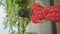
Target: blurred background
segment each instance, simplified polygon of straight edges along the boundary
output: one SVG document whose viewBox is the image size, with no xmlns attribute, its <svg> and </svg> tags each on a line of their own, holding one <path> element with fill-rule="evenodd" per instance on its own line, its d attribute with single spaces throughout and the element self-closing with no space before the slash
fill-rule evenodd
<svg viewBox="0 0 60 34">
<path fill-rule="evenodd" d="M 51 22 L 47 23 L 49 22 L 41 24 L 38 26 L 39 28 L 38 34 L 53 34 L 52 29 L 52 23 Z M 8 27 L 5 31 L 4 28 L 2 27 L 4 27 L 3 23 L 5 15 L 6 15 L 5 8 L 5 7 L 1 5 L 0 8 L 0 34 L 9 34 L 8 31 Z M 35 0 L 37 4 L 37 2 L 38 2 L 43 5 L 46 6 L 50 6 L 50 1 L 53 2 L 50 0 Z M 60 24 L 56 23 L 57 33 L 58 34 L 60 34 Z M 53 1 L 54 5 L 56 5 L 60 4 L 60 0 L 53 0 L 54 2 Z M 27 28 L 29 28 L 28 26 Z M 33 27 L 34 27 L 34 26 L 33 25 Z M 37 30 L 37 27 L 36 28 Z"/>
</svg>

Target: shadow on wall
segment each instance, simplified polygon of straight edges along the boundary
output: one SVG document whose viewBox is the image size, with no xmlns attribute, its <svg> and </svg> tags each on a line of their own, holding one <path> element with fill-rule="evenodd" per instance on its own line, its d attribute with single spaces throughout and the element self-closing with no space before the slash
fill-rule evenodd
<svg viewBox="0 0 60 34">
<path fill-rule="evenodd" d="M 57 34 L 60 34 L 60 24 L 57 23 L 56 26 L 57 24 Z M 60 5 L 60 0 L 54 0 L 54 5 Z"/>
</svg>

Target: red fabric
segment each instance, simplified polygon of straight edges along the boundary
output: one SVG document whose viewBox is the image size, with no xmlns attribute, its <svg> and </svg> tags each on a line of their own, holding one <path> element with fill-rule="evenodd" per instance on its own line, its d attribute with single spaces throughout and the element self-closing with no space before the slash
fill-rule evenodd
<svg viewBox="0 0 60 34">
<path fill-rule="evenodd" d="M 37 3 L 38 4 L 33 4 L 31 8 L 33 11 L 33 13 L 31 17 L 32 22 L 36 24 L 39 23 L 40 23 L 41 20 L 47 20 L 60 23 L 60 5 L 55 6 L 43 7 L 39 4 Z"/>
</svg>

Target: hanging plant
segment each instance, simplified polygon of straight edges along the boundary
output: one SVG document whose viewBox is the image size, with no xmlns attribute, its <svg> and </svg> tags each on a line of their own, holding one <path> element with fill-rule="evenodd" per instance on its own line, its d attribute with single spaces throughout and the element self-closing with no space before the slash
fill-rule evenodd
<svg viewBox="0 0 60 34">
<path fill-rule="evenodd" d="M 29 34 L 23 31 L 25 31 L 25 27 L 28 25 L 29 19 L 30 21 L 29 15 L 23 15 L 23 18 L 20 13 L 20 12 L 27 11 L 28 11 L 28 10 L 30 7 L 32 3 L 33 5 L 34 1 L 30 0 L 4 0 L 5 1 L 5 4 L 1 2 L 4 1 L 2 0 L 0 1 L 0 5 L 2 5 L 6 6 L 6 12 L 7 14 L 5 18 L 4 24 L 5 28 L 4 26 L 5 30 L 8 26 L 9 28 L 9 33 L 12 34 Z M 17 31 L 13 29 L 16 28 L 17 30 Z M 30 1 L 31 1 L 31 2 L 30 3 Z"/>
</svg>

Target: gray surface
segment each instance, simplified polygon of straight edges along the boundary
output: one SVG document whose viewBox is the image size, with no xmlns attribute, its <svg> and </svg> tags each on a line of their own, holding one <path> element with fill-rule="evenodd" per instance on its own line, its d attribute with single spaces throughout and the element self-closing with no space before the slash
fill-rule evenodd
<svg viewBox="0 0 60 34">
<path fill-rule="evenodd" d="M 52 30 L 51 23 L 50 21 L 43 21 L 37 24 L 33 24 L 35 23 L 30 22 L 26 28 L 26 32 L 29 32 L 39 34 L 52 34 Z"/>
<path fill-rule="evenodd" d="M 56 23 L 57 27 L 57 34 L 60 34 L 60 23 Z M 54 0 L 54 4 L 56 5 L 60 5 L 60 0 Z"/>
</svg>

